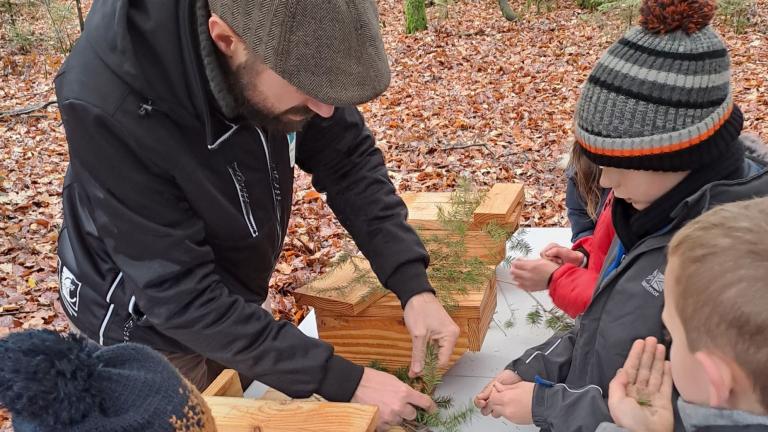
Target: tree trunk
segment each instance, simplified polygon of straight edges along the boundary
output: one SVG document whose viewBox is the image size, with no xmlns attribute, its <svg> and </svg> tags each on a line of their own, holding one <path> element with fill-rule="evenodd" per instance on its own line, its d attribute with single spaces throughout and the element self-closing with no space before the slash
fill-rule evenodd
<svg viewBox="0 0 768 432">
<path fill-rule="evenodd" d="M 426 10 L 424 0 L 405 0 L 406 34 L 410 34 L 427 29 L 427 23 Z"/>
<path fill-rule="evenodd" d="M 514 21 L 518 19 L 517 15 L 515 13 L 509 4 L 508 0 L 498 0 L 499 6 L 503 15 L 506 20 L 510 21 Z"/>
<path fill-rule="evenodd" d="M 78 17 L 80 28 L 81 33 L 83 32 L 84 28 L 84 19 L 82 9 L 81 0 L 75 0 Z"/>
</svg>

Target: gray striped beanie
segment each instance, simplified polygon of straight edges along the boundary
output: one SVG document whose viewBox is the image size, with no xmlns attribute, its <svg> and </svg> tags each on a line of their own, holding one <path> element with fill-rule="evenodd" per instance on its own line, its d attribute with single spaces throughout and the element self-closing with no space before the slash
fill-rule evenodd
<svg viewBox="0 0 768 432">
<path fill-rule="evenodd" d="M 715 8 L 711 2 L 674 0 L 646 0 L 641 11 L 641 26 L 632 28 L 601 57 L 589 76 L 577 104 L 574 129 L 576 139 L 590 159 L 598 165 L 618 168 L 654 171 L 681 171 L 694 170 L 740 150 L 737 140 L 743 125 L 743 116 L 733 100 L 730 82 L 730 59 L 723 41 L 709 24 Z"/>
<path fill-rule="evenodd" d="M 321 102 L 338 106 L 355 105 L 367 102 L 385 91 L 390 84 L 390 69 L 379 30 L 378 11 L 374 0 L 208 0 L 210 10 L 228 24 L 243 40 L 250 52 L 256 55 L 272 70 L 299 90 Z"/>
</svg>

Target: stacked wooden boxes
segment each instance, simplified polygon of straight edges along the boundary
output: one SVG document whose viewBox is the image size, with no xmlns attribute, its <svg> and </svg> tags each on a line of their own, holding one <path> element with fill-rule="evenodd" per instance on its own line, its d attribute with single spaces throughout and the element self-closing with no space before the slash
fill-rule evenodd
<svg viewBox="0 0 768 432">
<path fill-rule="evenodd" d="M 319 337 L 333 345 L 337 354 L 365 367 L 374 360 L 391 370 L 409 365 L 412 351 L 411 339 L 403 320 L 403 312 L 398 298 L 378 285 L 367 261 L 360 257 L 353 257 L 330 271 L 322 277 L 298 289 L 295 293 L 297 301 L 301 304 L 313 307 L 316 312 Z M 496 289 L 493 268 L 504 255 L 505 248 L 504 241 L 494 240 L 483 228 L 492 222 L 511 232 L 517 229 L 523 201 L 523 187 L 518 184 L 498 184 L 491 189 L 474 212 L 469 229 L 464 237 L 467 256 L 479 258 L 488 265 L 488 279 L 467 289 L 467 294 L 456 294 L 454 307 L 447 309 L 461 330 L 450 364 L 454 364 L 465 351 L 479 351 L 496 308 Z M 454 236 L 438 221 L 438 208 L 450 202 L 451 193 L 407 193 L 402 197 L 409 209 L 409 223 L 419 230 L 420 236 Z"/>
</svg>

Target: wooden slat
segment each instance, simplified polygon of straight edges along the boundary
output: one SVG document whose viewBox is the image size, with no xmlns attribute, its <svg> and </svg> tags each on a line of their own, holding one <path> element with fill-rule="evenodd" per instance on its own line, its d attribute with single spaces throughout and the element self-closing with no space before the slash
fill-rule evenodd
<svg viewBox="0 0 768 432">
<path fill-rule="evenodd" d="M 460 306 L 450 311 L 450 315 L 454 318 L 479 318 L 481 315 L 481 310 L 486 296 L 487 285 L 482 289 L 474 289 L 467 292 L 467 294 L 455 296 Z M 403 311 L 399 300 L 395 294 L 390 293 L 375 302 L 356 316 L 362 317 L 394 317 L 401 316 Z M 493 270 L 489 270 L 489 278 L 493 277 Z M 495 299 L 494 301 L 494 310 L 495 308 Z"/>
<path fill-rule="evenodd" d="M 467 257 L 475 257 L 490 265 L 496 265 L 504 258 L 506 251 L 505 242 L 494 239 L 484 231 L 480 231 L 470 230 L 465 234 L 464 241 Z M 522 203 L 519 203 L 505 223 L 500 225 L 511 233 L 517 230 L 522 212 Z M 433 237 L 444 239 L 457 240 L 459 237 L 453 234 L 449 234 L 446 230 L 421 230 L 420 235 L 427 240 Z"/>
<path fill-rule="evenodd" d="M 224 369 L 219 375 L 205 390 L 202 394 L 205 396 L 218 396 L 243 397 L 243 389 L 237 372 L 232 369 Z"/>
<path fill-rule="evenodd" d="M 475 333 L 474 328 L 475 322 L 470 322 L 470 335 L 469 339 L 470 345 L 469 349 L 476 352 L 480 351 L 491 322 L 495 313 L 497 301 L 496 281 L 494 276 L 490 283 L 489 289 L 483 299 L 483 303 L 481 306 L 481 316 L 477 323 L 477 330 Z"/>
<path fill-rule="evenodd" d="M 451 192 L 410 192 L 400 195 L 408 208 L 409 215 L 408 219 L 408 223 L 415 228 L 420 229 L 442 229 L 444 228 L 438 219 L 438 210 L 440 206 L 448 206 L 450 202 Z"/>
<path fill-rule="evenodd" d="M 374 406 L 346 403 L 316 402 L 302 402 L 298 401 L 282 402 L 215 396 L 204 397 L 212 413 L 219 432 L 325 432 L 373 432 L 376 426 L 378 409 Z"/>
<path fill-rule="evenodd" d="M 524 198 L 524 189 L 522 184 L 512 183 L 500 183 L 493 186 L 487 193 L 483 201 L 473 213 L 473 220 L 470 229 L 481 229 L 487 224 L 493 222 L 500 224 L 505 224 L 512 215 L 517 206 L 521 203 Z"/>
<path fill-rule="evenodd" d="M 411 337 L 402 319 L 402 311 L 399 318 L 395 317 L 370 318 L 366 317 L 333 317 L 323 316 L 323 311 L 316 310 L 318 325 L 318 332 L 321 339 L 333 345 L 335 354 L 362 366 L 367 366 L 374 360 L 378 361 L 390 370 L 410 366 L 412 350 Z M 469 349 L 468 332 L 467 333 L 468 319 L 456 319 L 461 332 L 450 360 L 451 365 L 457 361 L 463 353 Z"/>
<path fill-rule="evenodd" d="M 353 261 L 357 266 L 366 270 L 372 280 L 376 281 L 376 277 L 370 268 L 370 264 L 363 257 L 354 257 L 350 260 L 332 269 L 324 276 L 296 290 L 294 296 L 299 304 L 347 315 L 355 315 L 388 293 L 386 289 L 371 290 L 371 287 L 365 284 L 356 284 L 343 291 L 331 289 L 349 283 L 355 276 Z"/>
<path fill-rule="evenodd" d="M 283 401 L 324 401 L 320 396 L 314 395 L 313 398 L 307 399 L 292 399 L 286 395 L 273 389 L 269 388 L 260 399 L 262 400 Z M 406 432 L 405 429 L 400 426 L 395 426 L 388 429 L 387 432 Z"/>
</svg>

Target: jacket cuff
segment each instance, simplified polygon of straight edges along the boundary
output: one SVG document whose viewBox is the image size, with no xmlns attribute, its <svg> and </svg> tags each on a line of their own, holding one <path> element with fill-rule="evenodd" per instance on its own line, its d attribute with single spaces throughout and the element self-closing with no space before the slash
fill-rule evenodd
<svg viewBox="0 0 768 432">
<path fill-rule="evenodd" d="M 403 309 L 411 298 L 416 295 L 425 292 L 436 294 L 428 279 L 426 271 L 426 267 L 424 263 L 416 261 L 407 263 L 400 266 L 391 274 L 386 283 L 386 287 L 395 293 L 400 301 Z"/>
<path fill-rule="evenodd" d="M 352 398 L 362 378 L 364 368 L 349 361 L 337 355 L 333 355 L 327 364 L 326 373 L 318 389 L 318 394 L 327 400 L 333 402 L 349 402 Z"/>
<path fill-rule="evenodd" d="M 549 388 L 541 385 L 535 385 L 533 394 L 532 407 L 532 418 L 534 425 L 544 430 L 550 430 L 550 423 L 546 416 L 546 393 Z"/>
</svg>

